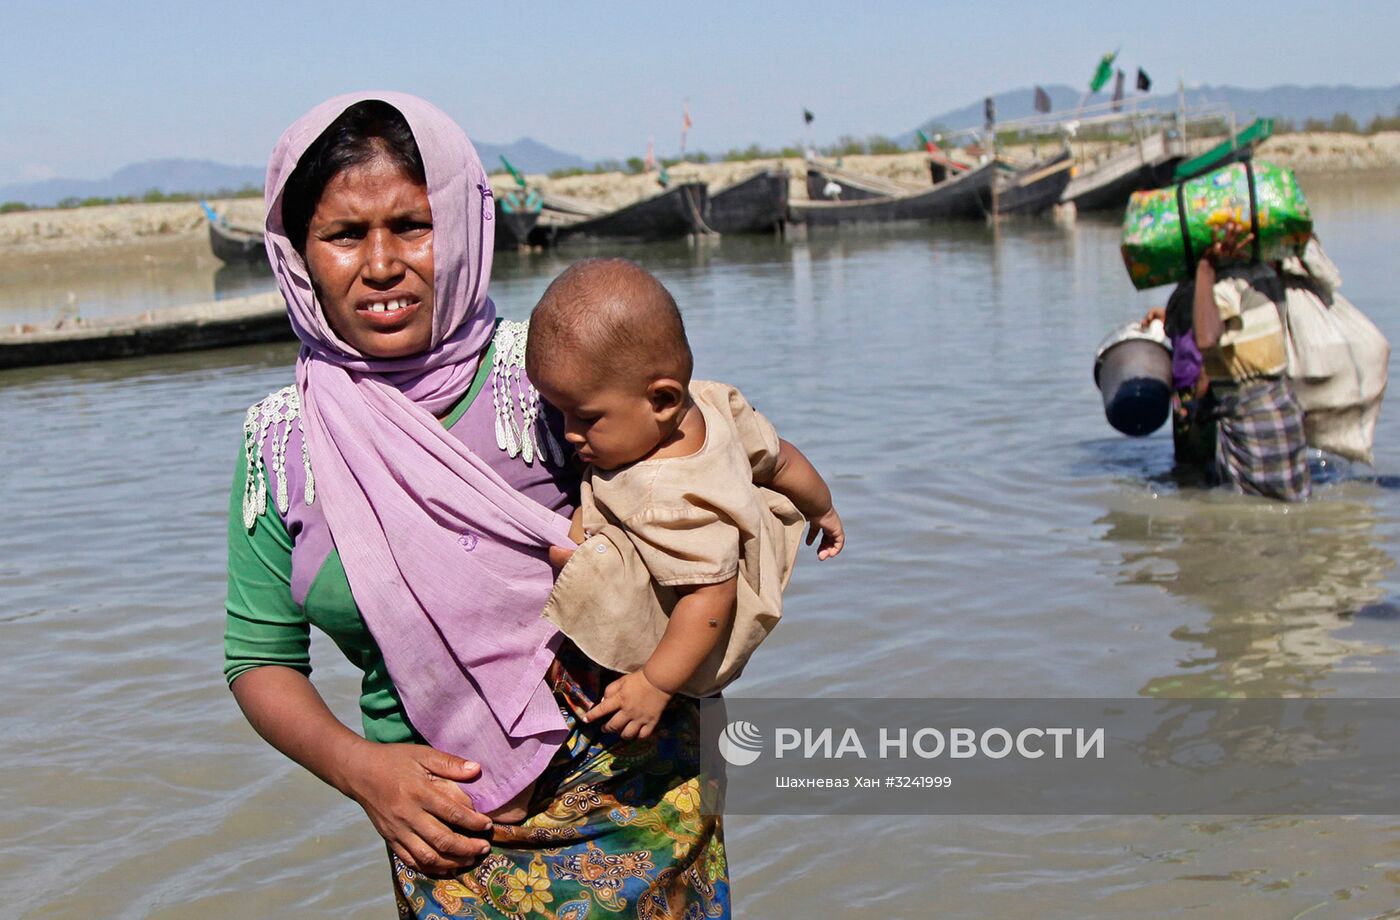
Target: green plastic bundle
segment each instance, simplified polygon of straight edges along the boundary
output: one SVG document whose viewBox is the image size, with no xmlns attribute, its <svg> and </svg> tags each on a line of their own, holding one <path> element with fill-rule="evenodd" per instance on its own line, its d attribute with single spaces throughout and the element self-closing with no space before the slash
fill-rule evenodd
<svg viewBox="0 0 1400 920">
<path fill-rule="evenodd" d="M 1251 260 L 1272 261 L 1301 250 L 1312 234 L 1311 212 L 1291 170 L 1263 161 L 1230 165 L 1178 185 L 1133 194 L 1124 219 L 1122 255 L 1133 283 L 1138 290 L 1192 278 L 1199 255 L 1211 244 L 1218 230 L 1231 220 L 1253 231 L 1256 243 L 1245 250 Z"/>
</svg>

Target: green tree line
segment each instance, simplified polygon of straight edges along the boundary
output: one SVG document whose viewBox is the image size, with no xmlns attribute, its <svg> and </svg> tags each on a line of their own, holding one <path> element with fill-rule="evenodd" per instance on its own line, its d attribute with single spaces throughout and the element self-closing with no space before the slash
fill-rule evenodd
<svg viewBox="0 0 1400 920">
<path fill-rule="evenodd" d="M 138 196 L 98 196 L 84 197 L 70 196 L 59 201 L 55 207 L 63 210 L 79 208 L 136 203 L 182 203 L 214 198 L 257 198 L 263 195 L 263 189 L 249 185 L 237 190 L 219 189 L 209 193 L 186 193 L 182 192 L 168 193 L 153 188 Z M 16 201 L 0 202 L 0 214 L 47 209 Z"/>
</svg>

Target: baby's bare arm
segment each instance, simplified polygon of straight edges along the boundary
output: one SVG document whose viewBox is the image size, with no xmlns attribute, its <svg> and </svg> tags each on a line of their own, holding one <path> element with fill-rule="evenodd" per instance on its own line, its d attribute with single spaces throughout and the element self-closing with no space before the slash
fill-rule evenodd
<svg viewBox="0 0 1400 920">
<path fill-rule="evenodd" d="M 567 563 L 575 551 L 574 549 L 551 545 L 548 549 L 548 557 L 550 562 L 555 568 L 562 569 Z M 569 534 L 570 540 L 576 544 L 581 544 L 585 538 L 582 523 L 582 508 L 578 506 L 573 513 Z"/>
<path fill-rule="evenodd" d="M 737 577 L 718 584 L 678 588 L 681 594 L 658 646 L 640 671 L 622 676 L 608 685 L 601 701 L 584 715 L 585 722 L 609 717 L 603 728 L 627 739 L 649 737 L 674 694 L 690 679 L 716 646 L 734 615 L 737 593 Z"/>
<path fill-rule="evenodd" d="M 780 439 L 778 456 L 775 471 L 769 482 L 761 483 L 788 497 L 794 505 L 812 524 L 806 542 L 810 545 L 820 532 L 822 538 L 818 552 L 819 558 L 825 560 L 838 554 L 844 546 L 844 528 L 839 516 L 834 509 L 830 489 L 816 469 L 800 450 L 785 440 Z"/>
<path fill-rule="evenodd" d="M 585 538 L 582 522 L 582 515 L 583 511 L 582 506 L 575 508 L 571 518 L 571 524 L 569 533 L 570 539 L 577 544 L 581 544 Z"/>
<path fill-rule="evenodd" d="M 694 674 L 724 636 L 734 616 L 737 594 L 737 576 L 720 583 L 676 588 L 681 595 L 672 613 L 662 639 L 642 669 L 647 680 L 660 690 L 673 695 Z"/>
<path fill-rule="evenodd" d="M 779 451 L 774 473 L 769 481 L 757 483 L 769 487 L 789 498 L 803 515 L 810 519 L 821 515 L 832 507 L 831 493 L 825 481 L 801 451 L 789 442 L 779 438 Z"/>
</svg>

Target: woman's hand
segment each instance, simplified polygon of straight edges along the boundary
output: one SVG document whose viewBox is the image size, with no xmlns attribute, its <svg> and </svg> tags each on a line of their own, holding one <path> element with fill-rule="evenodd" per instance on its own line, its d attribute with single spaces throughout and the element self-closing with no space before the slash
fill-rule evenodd
<svg viewBox="0 0 1400 920">
<path fill-rule="evenodd" d="M 290 667 L 262 666 L 238 676 L 232 685 L 233 695 L 256 731 L 277 749 L 361 805 L 395 854 L 408 866 L 429 876 L 471 866 L 490 850 L 486 840 L 457 833 L 460 828 L 481 833 L 491 829 L 491 820 L 475 810 L 471 798 L 457 784 L 478 777 L 481 767 L 424 745 L 371 743 L 337 721 L 307 677 Z"/>
<path fill-rule="evenodd" d="M 603 726 L 606 731 L 618 734 L 624 739 L 646 738 L 651 735 L 672 695 L 651 683 L 642 670 L 620 677 L 605 688 L 603 700 L 584 714 L 584 721 L 591 723 L 606 716 L 612 716 Z"/>
<path fill-rule="evenodd" d="M 412 869 L 429 876 L 451 875 L 473 866 L 491 849 L 484 837 L 462 834 L 463 829 L 482 835 L 493 827 L 490 818 L 475 810 L 471 797 L 456 784 L 474 779 L 482 772 L 478 765 L 421 744 L 382 744 L 367 742 L 354 753 L 353 764 L 345 764 L 345 792 L 359 804 L 396 856 Z"/>
<path fill-rule="evenodd" d="M 818 560 L 825 560 L 833 557 L 840 553 L 844 546 L 844 528 L 839 516 L 832 506 L 824 512 L 810 519 L 810 525 L 805 541 L 807 545 L 812 545 L 820 533 L 821 541 L 818 547 Z"/>
<path fill-rule="evenodd" d="M 1165 323 L 1166 315 L 1165 307 L 1156 306 L 1149 309 L 1140 322 L 1140 330 L 1147 331 L 1153 322 L 1160 322 Z"/>
</svg>

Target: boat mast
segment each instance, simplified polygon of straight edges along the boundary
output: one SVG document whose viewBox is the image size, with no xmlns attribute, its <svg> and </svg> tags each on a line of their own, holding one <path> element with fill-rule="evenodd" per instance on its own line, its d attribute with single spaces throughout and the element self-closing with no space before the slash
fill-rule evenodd
<svg viewBox="0 0 1400 920">
<path fill-rule="evenodd" d="M 1189 150 L 1187 132 L 1187 125 L 1184 89 L 1184 77 L 1179 73 L 1177 106 L 1178 138 L 1180 146 L 1179 155 L 1186 156 Z"/>
</svg>

